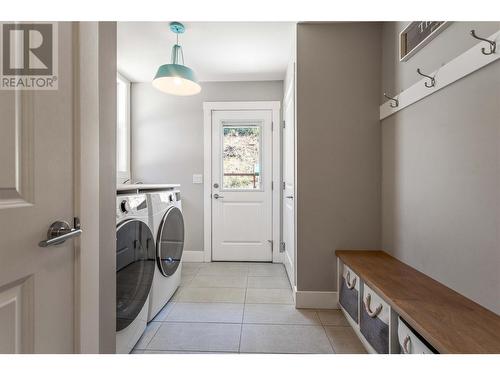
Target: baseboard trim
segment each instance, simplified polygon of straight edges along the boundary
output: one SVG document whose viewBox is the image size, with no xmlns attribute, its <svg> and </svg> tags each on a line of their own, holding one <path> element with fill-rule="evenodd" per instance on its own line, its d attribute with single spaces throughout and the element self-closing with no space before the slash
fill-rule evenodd
<svg viewBox="0 0 500 375">
<path fill-rule="evenodd" d="M 182 256 L 182 261 L 187 262 L 204 262 L 204 252 L 202 251 L 183 251 Z"/>
<path fill-rule="evenodd" d="M 299 291 L 294 289 L 296 308 L 305 308 L 328 309 L 338 309 L 337 301 L 338 299 L 338 292 L 322 291 Z"/>
</svg>

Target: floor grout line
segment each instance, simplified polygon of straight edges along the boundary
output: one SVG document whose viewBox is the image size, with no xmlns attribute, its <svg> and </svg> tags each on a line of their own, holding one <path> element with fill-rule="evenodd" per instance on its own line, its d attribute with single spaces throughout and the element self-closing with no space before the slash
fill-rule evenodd
<svg viewBox="0 0 500 375">
<path fill-rule="evenodd" d="M 158 321 L 159 323 L 166 324 L 180 324 L 178 325 L 185 324 L 216 324 L 221 325 L 219 324 L 228 325 L 241 325 L 241 323 L 237 322 L 223 322 L 205 321 Z"/>
<path fill-rule="evenodd" d="M 331 347 L 333 352 L 333 354 L 337 354 L 335 349 L 333 345 L 333 343 L 328 334 L 324 325 L 322 327 L 324 332 Z"/>
<path fill-rule="evenodd" d="M 178 304 L 227 304 L 242 305 L 245 303 L 243 302 L 229 302 L 211 301 L 174 301 Z"/>
<path fill-rule="evenodd" d="M 227 351 L 205 350 L 189 350 L 177 349 L 173 350 L 153 349 L 137 349 L 147 352 L 163 352 L 166 354 L 168 353 L 183 352 L 186 354 L 190 353 L 195 354 L 238 354 L 238 352 L 234 351 Z"/>
<path fill-rule="evenodd" d="M 335 327 L 348 328 L 350 327 L 336 326 L 324 326 L 320 324 L 301 323 L 293 322 L 295 323 L 277 322 L 246 322 L 240 323 L 241 322 L 236 322 L 204 321 L 155 321 L 156 323 L 167 324 L 213 324 L 236 325 L 247 325 L 270 326 L 298 326 L 305 327 L 303 326 L 312 327 Z"/>
<path fill-rule="evenodd" d="M 230 322 L 224 321 L 226 322 L 216 321 L 153 321 L 149 323 L 172 324 L 217 324 L 240 325 L 248 325 L 271 326 L 299 326 L 324 327 L 325 329 L 329 327 L 346 328 L 350 328 L 350 326 L 334 325 L 328 325 L 309 323 L 301 323 L 295 322 L 291 323 L 283 322 L 238 322 Z"/>
<path fill-rule="evenodd" d="M 149 345 L 152 341 L 153 339 L 157 334 L 161 327 L 162 323 L 163 322 L 156 322 L 159 323 L 159 327 L 158 327 L 153 335 L 145 346 L 145 348 L 141 350 L 145 350 L 147 349 Z M 154 321 L 149 322 L 151 323 L 146 323 L 149 324 L 150 324 L 154 322 Z"/>
<path fill-rule="evenodd" d="M 241 346 L 242 334 L 244 321 L 246 302 L 246 296 L 248 288 L 246 288 L 245 291 L 245 295 L 243 307 L 243 311 L 241 324 L 240 331 L 240 336 L 238 349 L 238 353 L 241 353 Z M 247 285 L 248 283 L 248 276 L 247 278 Z"/>
</svg>

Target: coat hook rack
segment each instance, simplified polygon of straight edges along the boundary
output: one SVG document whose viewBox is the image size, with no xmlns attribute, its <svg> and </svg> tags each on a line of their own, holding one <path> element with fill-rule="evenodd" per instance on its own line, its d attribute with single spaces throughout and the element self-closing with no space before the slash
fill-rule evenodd
<svg viewBox="0 0 500 375">
<path fill-rule="evenodd" d="M 490 44 L 490 51 L 488 52 L 485 51 L 487 50 L 483 47 L 481 50 L 481 52 L 485 55 L 490 55 L 496 52 L 496 42 L 494 41 L 489 40 L 485 38 L 480 37 L 476 35 L 475 30 L 471 30 L 470 33 L 473 38 L 486 42 Z"/>
<path fill-rule="evenodd" d="M 399 100 L 395 98 L 389 96 L 384 92 L 383 94 L 385 98 L 386 98 L 392 101 L 390 104 L 391 109 L 392 108 L 395 108 L 399 106 Z"/>
<path fill-rule="evenodd" d="M 430 76 L 425 74 L 421 72 L 420 68 L 417 68 L 417 73 L 422 76 L 427 78 L 430 79 L 430 84 L 429 82 L 425 82 L 425 87 L 430 88 L 434 87 L 435 85 L 435 77 Z"/>
</svg>

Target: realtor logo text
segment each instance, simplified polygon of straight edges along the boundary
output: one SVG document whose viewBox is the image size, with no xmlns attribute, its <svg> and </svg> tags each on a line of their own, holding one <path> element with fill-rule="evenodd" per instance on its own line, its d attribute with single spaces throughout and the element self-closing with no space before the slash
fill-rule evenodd
<svg viewBox="0 0 500 375">
<path fill-rule="evenodd" d="M 0 23 L 0 30 L 1 55 L 0 62 L 0 89 L 5 90 L 54 90 L 58 88 L 57 63 L 57 46 L 57 23 L 24 23 Z"/>
</svg>

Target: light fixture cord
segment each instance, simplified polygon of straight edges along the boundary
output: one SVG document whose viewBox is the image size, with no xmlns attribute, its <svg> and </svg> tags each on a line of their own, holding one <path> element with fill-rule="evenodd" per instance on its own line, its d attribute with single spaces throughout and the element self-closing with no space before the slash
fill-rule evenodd
<svg viewBox="0 0 500 375">
<path fill-rule="evenodd" d="M 179 44 L 179 33 L 176 33 L 176 44 L 173 46 L 172 51 L 172 62 L 173 64 L 177 64 L 181 62 L 179 61 L 182 60 L 182 65 L 185 65 L 183 52 L 182 48 Z"/>
<path fill-rule="evenodd" d="M 184 57 L 183 53 L 183 49 L 182 48 L 179 44 L 179 34 L 177 34 L 177 43 L 179 46 L 180 56 L 182 60 L 182 65 L 185 65 Z"/>
<path fill-rule="evenodd" d="M 180 52 L 180 56 L 182 60 L 182 65 L 185 65 L 183 52 L 182 48 L 179 44 L 179 35 L 177 32 L 176 36 L 177 40 L 176 43 L 179 47 L 178 51 Z"/>
</svg>

